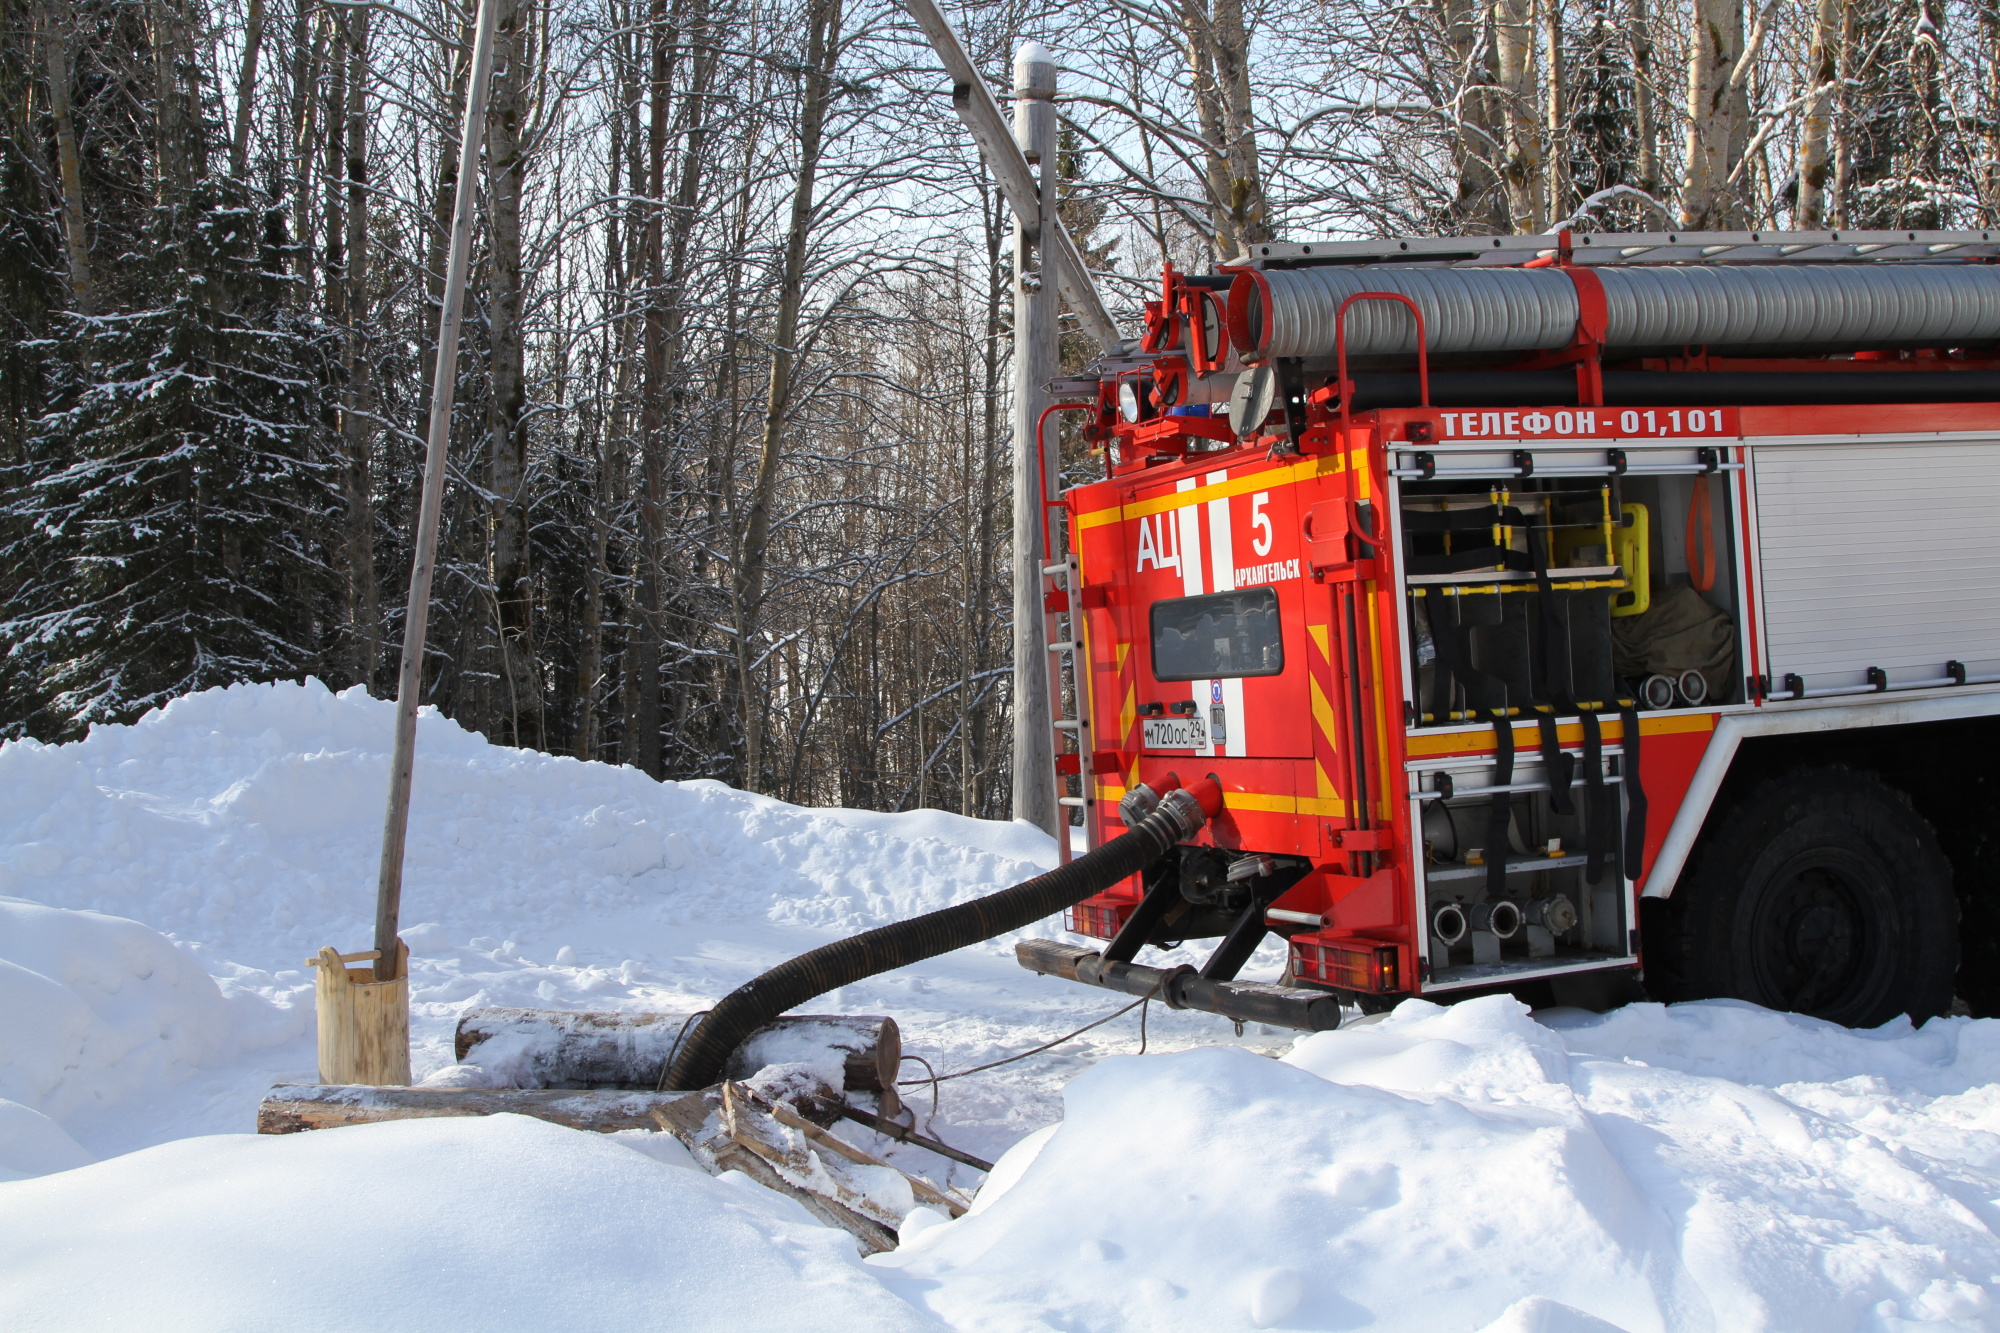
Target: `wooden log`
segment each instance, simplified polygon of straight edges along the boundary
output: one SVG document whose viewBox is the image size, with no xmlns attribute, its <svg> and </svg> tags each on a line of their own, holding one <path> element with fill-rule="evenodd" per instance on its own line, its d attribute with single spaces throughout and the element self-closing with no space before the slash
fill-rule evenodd
<svg viewBox="0 0 2000 1333">
<path fill-rule="evenodd" d="M 377 982 L 373 969 L 349 969 L 345 963 L 380 956 L 374 952 L 342 955 L 329 945 L 307 964 L 315 967 L 319 1077 L 326 1083 L 400 1086 L 410 1084 L 407 948 L 399 944 L 399 964 L 394 980 Z"/>
<path fill-rule="evenodd" d="M 894 1019 L 886 1016 L 836 1015 L 791 1015 L 780 1017 L 749 1035 L 725 1065 L 724 1078 L 741 1080 L 772 1064 L 813 1062 L 818 1051 L 837 1051 L 843 1059 L 843 1090 L 878 1093 L 884 1097 L 884 1113 L 894 1115 L 899 1107 L 894 1098 L 901 1058 L 900 1031 Z"/>
<path fill-rule="evenodd" d="M 658 1127 L 653 1114 L 692 1094 L 626 1090 L 535 1089 L 445 1089 L 376 1086 L 282 1085 L 269 1092 L 259 1107 L 258 1133 L 281 1134 L 401 1119 L 480 1116 L 504 1113 L 521 1114 L 582 1130 L 601 1132 Z"/>
<path fill-rule="evenodd" d="M 546 1010 L 488 1007 L 468 1010 L 460 1019 L 454 1045 L 459 1062 L 478 1064 L 523 1086 L 597 1088 L 655 1088 L 676 1043 L 692 1028 L 693 1015 Z M 901 1057 L 900 1032 L 892 1018 L 880 1016 L 789 1015 L 757 1030 L 739 1047 L 726 1068 L 725 1077 L 742 1080 L 769 1064 L 821 1062 L 837 1051 L 842 1064 L 844 1090 L 888 1094 L 892 1101 Z M 884 1104 L 884 1114 L 895 1115 L 895 1107 Z"/>
</svg>

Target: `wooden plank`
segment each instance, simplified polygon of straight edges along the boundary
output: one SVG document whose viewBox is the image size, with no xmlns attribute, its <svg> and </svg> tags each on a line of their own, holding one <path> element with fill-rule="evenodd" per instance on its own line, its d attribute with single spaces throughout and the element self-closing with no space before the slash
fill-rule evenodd
<svg viewBox="0 0 2000 1333">
<path fill-rule="evenodd" d="M 794 1189 L 829 1200 L 844 1210 L 891 1229 L 900 1224 L 900 1216 L 875 1200 L 848 1177 L 841 1165 L 816 1158 L 809 1147 L 792 1143 L 771 1114 L 780 1104 L 761 1105 L 741 1086 L 727 1080 L 720 1085 L 723 1127 L 730 1140 L 768 1163 Z M 794 1115 L 793 1125 L 809 1123 Z M 896 1169 L 871 1160 L 870 1164 Z"/>
<path fill-rule="evenodd" d="M 367 950 L 358 952 L 337 954 L 337 961 L 343 963 L 373 960 L 381 957 L 380 950 Z M 321 956 L 304 960 L 302 966 L 315 967 L 324 965 L 325 961 L 323 955 L 327 951 L 323 950 Z"/>
<path fill-rule="evenodd" d="M 928 1182 L 837 1138 L 824 1129 L 810 1122 L 782 1103 L 773 1103 L 769 1111 L 779 1123 L 803 1132 L 808 1138 L 855 1163 L 892 1170 L 903 1176 L 919 1201 L 945 1209 L 953 1217 L 962 1216 L 967 1209 L 964 1203 L 936 1188 Z"/>
<path fill-rule="evenodd" d="M 771 1144 L 760 1142 L 739 1126 L 740 1139 L 728 1122 L 735 1098 L 726 1103 L 721 1085 L 691 1094 L 657 1111 L 653 1118 L 660 1128 L 675 1135 L 704 1169 L 715 1175 L 734 1169 L 767 1188 L 794 1199 L 822 1222 L 850 1233 L 865 1253 L 878 1253 L 897 1247 L 895 1223 L 869 1215 L 834 1194 L 808 1188 L 801 1182 L 809 1176 L 796 1165 L 781 1165 L 770 1157 L 785 1155 Z"/>
</svg>

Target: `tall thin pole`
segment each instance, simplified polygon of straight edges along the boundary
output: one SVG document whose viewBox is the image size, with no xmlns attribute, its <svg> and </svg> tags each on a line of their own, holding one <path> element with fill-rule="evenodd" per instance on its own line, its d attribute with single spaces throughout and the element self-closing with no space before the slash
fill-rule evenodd
<svg viewBox="0 0 2000 1333">
<path fill-rule="evenodd" d="M 395 979 L 398 963 L 398 923 L 423 660 L 455 387 L 455 374 L 479 170 L 479 154 L 492 66 L 497 0 L 480 0 L 477 12 L 446 277 L 441 310 L 424 479 L 399 676 L 398 707 L 391 778 L 379 873 L 375 973 L 378 982 Z"/>
<path fill-rule="evenodd" d="M 1020 47 L 1014 64 L 1016 141 L 1036 179 L 1036 207 L 1032 212 L 1015 204 L 1014 232 L 1013 497 L 1013 815 L 1055 834 L 1061 809 L 1057 803 L 1044 621 L 1041 526 L 1044 485 L 1056 483 L 1056 459 L 1036 457 L 1036 425 L 1050 398 L 1045 386 L 1057 371 L 1057 260 L 1051 242 L 1057 229 L 1053 193 L 1056 145 L 1056 67 L 1052 54 L 1040 42 L 1030 41 Z"/>
</svg>

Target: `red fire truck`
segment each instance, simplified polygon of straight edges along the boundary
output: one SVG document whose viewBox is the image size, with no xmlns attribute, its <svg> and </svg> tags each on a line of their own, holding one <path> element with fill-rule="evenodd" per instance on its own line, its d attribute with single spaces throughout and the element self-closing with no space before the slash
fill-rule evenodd
<svg viewBox="0 0 2000 1333">
<path fill-rule="evenodd" d="M 2000 1012 L 1994 872 L 2000 697 L 2000 232 L 1582 234 L 1266 245 L 1206 276 L 1167 269 L 1141 345 L 1056 388 L 1081 413 L 1103 475 L 1054 501 L 1047 587 L 1065 802 L 1099 846 L 1145 816 L 1166 792 L 1212 777 L 1224 809 L 1161 861 L 1075 907 L 1068 924 L 1103 948 L 1030 941 L 1020 957 L 1035 969 L 1139 993 L 1160 992 L 1170 975 L 1139 960 L 1144 947 L 1214 939 L 1195 984 L 1386 1004 L 1508 990 L 1542 1002 L 1604 1003 L 1642 982 L 1656 999 L 1731 996 L 1858 1026 L 1943 1013 L 1960 996 L 1977 1012 Z M 1275 984 L 1237 977 L 1269 933 L 1285 938 L 1288 962 Z"/>
</svg>

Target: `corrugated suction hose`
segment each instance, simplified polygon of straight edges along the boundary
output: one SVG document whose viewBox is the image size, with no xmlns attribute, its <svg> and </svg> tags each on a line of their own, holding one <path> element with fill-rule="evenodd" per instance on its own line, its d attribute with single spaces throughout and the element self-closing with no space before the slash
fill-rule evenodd
<svg viewBox="0 0 2000 1333">
<path fill-rule="evenodd" d="M 775 967 L 727 995 L 701 1021 L 673 1059 L 663 1086 L 674 1089 L 698 1089 L 716 1082 L 735 1048 L 756 1030 L 793 1007 L 843 985 L 995 937 L 1075 905 L 1152 864 L 1171 847 L 1198 831 L 1222 806 L 1221 792 L 1213 780 L 1166 793 L 1155 810 L 1120 836 L 1063 866 L 996 893 L 825 945 Z"/>
<path fill-rule="evenodd" d="M 1619 348 L 1696 345 L 1818 348 L 1982 346 L 2000 337 L 2000 268 L 1962 262 L 1929 264 L 1804 263 L 1793 265 L 1588 265 L 1604 295 L 1604 345 Z M 1238 272 L 1229 297 L 1231 337 L 1238 351 L 1265 357 L 1324 357 L 1336 352 L 1335 317 L 1344 299 L 1365 290 L 1405 295 L 1422 310 L 1429 353 L 1524 351 L 1565 347 L 1576 330 L 1580 312 L 1576 285 L 1564 269 L 1430 268 L 1391 265 Z M 1400 304 L 1366 301 L 1351 308 L 1344 322 L 1349 356 L 1413 353 L 1416 323 Z"/>
</svg>

